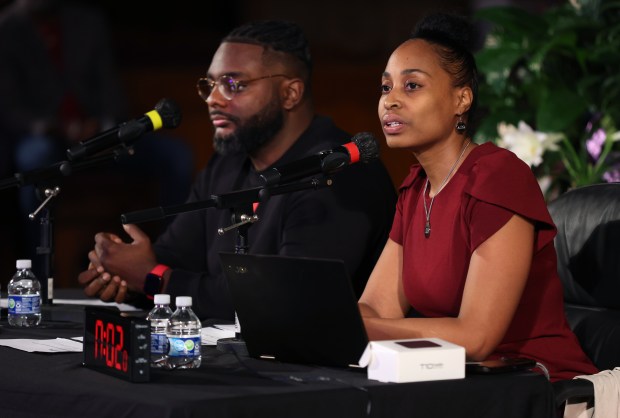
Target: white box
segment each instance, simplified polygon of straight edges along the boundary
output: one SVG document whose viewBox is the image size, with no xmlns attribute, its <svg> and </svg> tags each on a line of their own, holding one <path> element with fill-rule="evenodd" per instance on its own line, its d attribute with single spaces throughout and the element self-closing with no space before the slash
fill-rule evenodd
<svg viewBox="0 0 620 418">
<path fill-rule="evenodd" d="M 367 378 L 384 382 L 394 382 L 399 383 L 437 380 L 458 379 L 465 377 L 465 351 L 464 347 L 453 344 L 438 338 L 374 341 L 369 342 L 358 364 L 363 367 L 367 366 Z"/>
</svg>

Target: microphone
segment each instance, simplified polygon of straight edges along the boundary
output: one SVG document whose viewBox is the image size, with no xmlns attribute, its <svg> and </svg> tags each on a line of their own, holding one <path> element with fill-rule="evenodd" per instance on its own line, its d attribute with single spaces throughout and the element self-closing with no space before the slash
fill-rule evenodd
<svg viewBox="0 0 620 418">
<path fill-rule="evenodd" d="M 67 150 L 67 155 L 70 160 L 77 160 L 97 153 L 107 148 L 134 140 L 149 131 L 153 131 L 163 128 L 175 128 L 180 124 L 181 118 L 181 112 L 177 103 L 170 99 L 164 98 L 157 103 L 154 110 L 149 111 L 142 117 L 121 124 L 115 127 L 105 131 L 88 140 L 81 141 L 76 145 Z"/>
<path fill-rule="evenodd" d="M 371 133 L 367 132 L 357 133 L 352 139 L 352 142 L 347 143 L 330 150 L 326 150 L 305 158 L 277 167 L 270 168 L 259 175 L 265 186 L 273 186 L 320 173 L 330 174 L 343 168 L 344 166 L 358 162 L 366 163 L 379 157 L 379 148 L 375 139 Z"/>
</svg>

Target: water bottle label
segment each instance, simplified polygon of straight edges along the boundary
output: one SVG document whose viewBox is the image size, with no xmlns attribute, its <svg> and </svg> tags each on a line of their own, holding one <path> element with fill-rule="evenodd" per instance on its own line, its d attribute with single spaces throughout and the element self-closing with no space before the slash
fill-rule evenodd
<svg viewBox="0 0 620 418">
<path fill-rule="evenodd" d="M 40 314 L 40 295 L 10 295 L 8 298 L 8 314 L 11 315 L 34 314 Z"/>
<path fill-rule="evenodd" d="M 201 338 L 198 334 L 198 336 L 182 337 L 169 337 L 169 357 L 199 357 L 201 354 Z"/>
<path fill-rule="evenodd" d="M 159 355 L 168 353 L 168 339 L 165 334 L 151 334 L 151 354 L 159 354 Z"/>
</svg>

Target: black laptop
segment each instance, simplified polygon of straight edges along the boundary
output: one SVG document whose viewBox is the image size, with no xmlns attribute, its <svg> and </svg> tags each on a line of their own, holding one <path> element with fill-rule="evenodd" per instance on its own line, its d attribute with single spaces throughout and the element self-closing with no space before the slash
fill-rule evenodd
<svg viewBox="0 0 620 418">
<path fill-rule="evenodd" d="M 328 366 L 356 366 L 368 342 L 361 317 L 345 265 L 341 260 L 306 258 L 271 255 L 220 253 L 223 269 L 226 275 L 241 328 L 241 333 L 250 356 L 260 358 L 273 358 L 280 361 Z"/>
</svg>

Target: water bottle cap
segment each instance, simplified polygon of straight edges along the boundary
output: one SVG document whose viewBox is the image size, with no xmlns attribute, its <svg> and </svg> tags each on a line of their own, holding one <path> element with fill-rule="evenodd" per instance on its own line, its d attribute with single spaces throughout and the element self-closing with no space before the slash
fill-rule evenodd
<svg viewBox="0 0 620 418">
<path fill-rule="evenodd" d="M 175 303 L 177 307 L 183 307 L 192 306 L 192 297 L 188 296 L 179 296 L 177 297 L 176 298 L 176 303 Z"/>
<path fill-rule="evenodd" d="M 16 261 L 16 268 L 19 269 L 23 269 L 28 268 L 28 269 L 32 267 L 32 264 L 30 259 L 20 259 Z"/>
<path fill-rule="evenodd" d="M 155 294 L 154 297 L 154 304 L 170 304 L 170 295 L 168 294 Z"/>
</svg>

